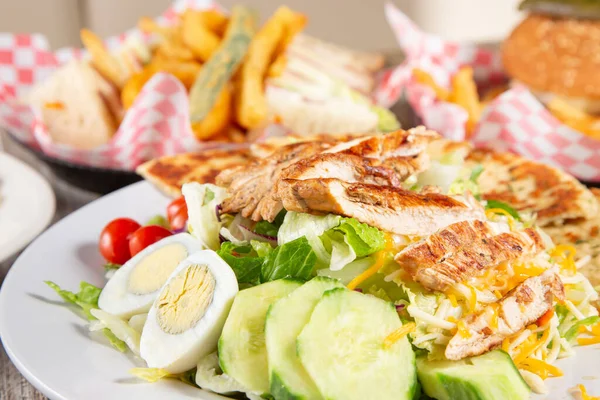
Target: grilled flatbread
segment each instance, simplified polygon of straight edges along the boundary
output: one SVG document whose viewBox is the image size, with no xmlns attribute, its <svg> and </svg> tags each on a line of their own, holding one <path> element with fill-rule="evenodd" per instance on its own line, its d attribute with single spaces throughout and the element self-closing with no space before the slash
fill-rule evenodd
<svg viewBox="0 0 600 400">
<path fill-rule="evenodd" d="M 160 190 L 167 195 L 173 197 L 181 196 L 181 186 L 185 183 L 191 182 L 206 183 L 214 183 L 216 177 L 222 170 L 233 167 L 245 164 L 252 158 L 248 149 L 228 149 L 226 150 L 216 149 L 195 153 L 189 153 L 163 157 L 149 161 L 139 166 L 136 171 L 140 175 L 153 184 Z"/>
<path fill-rule="evenodd" d="M 544 229 L 551 237 L 555 244 L 569 244 L 574 246 L 576 250 L 577 259 L 581 259 L 590 255 L 591 260 L 583 267 L 580 270 L 590 281 L 594 287 L 600 286 L 600 215 L 597 214 L 593 217 L 586 220 L 582 219 L 560 226 L 551 226 Z M 590 189 L 599 203 L 600 201 L 600 189 Z"/>
<path fill-rule="evenodd" d="M 537 213 L 537 221 L 539 226 L 558 225 L 574 219 L 587 219 L 594 218 L 598 212 L 598 203 L 591 192 L 573 177 L 557 169 L 544 164 L 532 161 L 510 153 L 496 153 L 492 151 L 479 149 L 471 152 L 466 160 L 470 165 L 480 164 L 485 168 L 478 181 L 482 191 L 483 198 L 487 200 L 498 200 L 506 203 L 520 211 Z"/>
</svg>

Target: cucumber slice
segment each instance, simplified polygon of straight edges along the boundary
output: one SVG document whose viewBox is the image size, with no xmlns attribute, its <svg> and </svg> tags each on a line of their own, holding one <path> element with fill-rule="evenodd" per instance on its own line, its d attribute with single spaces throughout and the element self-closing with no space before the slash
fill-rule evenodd
<svg viewBox="0 0 600 400">
<path fill-rule="evenodd" d="M 271 395 L 277 400 L 297 399 L 318 400 L 322 398 L 318 389 L 302 365 L 297 355 L 296 346 L 296 339 L 309 320 L 314 308 L 326 291 L 337 288 L 344 288 L 340 281 L 325 277 L 316 277 L 299 288 L 286 297 L 276 302 L 269 310 L 266 321 L 265 334 L 268 357 Z"/>
<path fill-rule="evenodd" d="M 332 400 L 374 399 L 381 400 L 412 400 L 416 389 L 416 378 L 415 355 L 406 336 L 389 347 L 384 347 L 384 339 L 402 325 L 393 305 L 375 297 L 343 289 L 335 289 L 325 293 L 315 308 L 308 324 L 304 327 L 297 340 L 297 349 L 301 362 L 325 399 Z"/>
<path fill-rule="evenodd" d="M 418 376 L 425 394 L 439 400 L 463 399 L 468 400 L 503 400 L 507 399 L 518 400 L 530 398 L 530 389 L 521 376 L 509 355 L 501 350 L 496 350 L 483 355 L 458 361 L 429 361 L 424 357 L 417 358 L 417 366 Z"/>
<path fill-rule="evenodd" d="M 240 291 L 235 298 L 230 312 L 223 329 L 218 345 L 219 363 L 223 371 L 250 391 L 259 394 L 269 393 L 269 379 L 267 363 L 267 352 L 265 344 L 265 325 L 266 315 L 270 305 L 299 287 L 301 283 L 296 281 L 288 280 L 277 280 Z"/>
</svg>

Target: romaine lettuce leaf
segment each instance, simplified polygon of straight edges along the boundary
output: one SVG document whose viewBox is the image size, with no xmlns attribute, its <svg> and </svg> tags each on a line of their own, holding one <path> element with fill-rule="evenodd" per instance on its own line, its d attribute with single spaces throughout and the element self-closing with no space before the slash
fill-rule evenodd
<svg viewBox="0 0 600 400">
<path fill-rule="evenodd" d="M 99 309 L 91 309 L 90 312 L 103 326 L 111 332 L 115 339 L 126 344 L 134 354 L 139 355 L 140 353 L 140 344 L 141 334 L 129 325 L 127 321 L 125 321 L 118 317 Z M 114 345 L 113 341 L 110 342 Z"/>
<path fill-rule="evenodd" d="M 197 387 L 197 385 L 195 382 L 196 369 L 191 370 L 176 374 L 171 373 L 165 369 L 159 368 L 133 368 L 129 370 L 129 373 L 147 382 L 152 383 L 157 382 L 162 379 L 175 379 L 192 386 Z"/>
<path fill-rule="evenodd" d="M 80 289 L 78 293 L 71 292 L 60 288 L 58 285 L 50 281 L 45 281 L 45 283 L 57 293 L 66 302 L 80 307 L 86 317 L 90 321 L 98 320 L 90 311 L 98 308 L 98 299 L 101 293 L 101 289 L 93 285 L 86 282 L 80 282 Z M 125 352 L 127 348 L 127 344 L 121 340 L 108 328 L 103 328 L 102 331 L 112 346 L 121 352 Z"/>
<path fill-rule="evenodd" d="M 585 318 L 576 322 L 568 330 L 563 337 L 569 342 L 572 343 L 577 336 L 579 332 L 579 328 L 582 326 L 588 326 L 593 325 L 600 322 L 600 316 L 591 316 L 586 318 Z"/>
<path fill-rule="evenodd" d="M 188 228 L 191 234 L 201 242 L 206 248 L 214 250 L 219 249 L 219 234 L 222 224 L 217 217 L 216 210 L 217 206 L 222 203 L 227 196 L 227 191 L 220 187 L 210 184 L 201 184 L 193 182 L 182 185 L 182 190 L 186 203 L 188 211 Z"/>
<path fill-rule="evenodd" d="M 230 242 L 223 242 L 217 253 L 233 270 L 239 283 L 258 284 L 262 266 L 266 258 L 265 255 L 260 255 L 251 244 L 246 244 L 240 245 Z M 262 254 L 266 251 L 266 248 L 256 245 Z"/>
<path fill-rule="evenodd" d="M 261 270 L 260 279 L 261 283 L 267 282 L 279 279 L 288 278 L 304 280 L 310 280 L 317 261 L 317 257 L 306 237 L 300 237 L 292 241 L 279 246 L 267 256 Z"/>
<path fill-rule="evenodd" d="M 258 234 L 263 235 L 274 237 L 277 237 L 279 229 L 283 223 L 286 214 L 286 210 L 282 210 L 276 217 L 273 222 L 269 222 L 265 220 L 257 222 L 254 228 L 254 232 Z"/>
</svg>

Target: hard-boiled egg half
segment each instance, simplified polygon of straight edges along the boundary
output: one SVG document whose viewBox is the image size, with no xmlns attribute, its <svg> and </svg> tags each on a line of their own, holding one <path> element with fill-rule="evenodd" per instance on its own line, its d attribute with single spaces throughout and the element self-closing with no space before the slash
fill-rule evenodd
<svg viewBox="0 0 600 400">
<path fill-rule="evenodd" d="M 213 250 L 204 250 L 195 253 L 182 262 L 173 272 L 160 292 L 149 312 L 141 337 L 140 354 L 150 368 L 163 368 L 172 373 L 180 373 L 193 368 L 201 358 L 216 350 L 217 343 L 234 298 L 238 291 L 237 279 L 231 268 Z"/>
<path fill-rule="evenodd" d="M 148 312 L 160 290 L 178 265 L 191 254 L 204 248 L 202 244 L 188 233 L 182 233 L 165 238 L 141 251 L 120 267 L 107 283 L 100 296 L 98 304 L 100 309 L 122 318 L 128 318 L 137 314 Z"/>
</svg>

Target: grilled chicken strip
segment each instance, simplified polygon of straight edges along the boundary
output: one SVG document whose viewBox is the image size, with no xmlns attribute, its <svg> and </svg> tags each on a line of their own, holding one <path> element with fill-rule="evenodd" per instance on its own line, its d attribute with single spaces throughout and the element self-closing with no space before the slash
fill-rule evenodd
<svg viewBox="0 0 600 400">
<path fill-rule="evenodd" d="M 406 130 L 399 130 L 383 135 L 378 135 L 368 136 L 341 143 L 327 150 L 328 153 L 338 153 L 343 152 L 369 158 L 379 159 L 381 160 L 394 157 L 411 157 L 422 153 L 426 150 L 429 143 L 440 138 L 438 133 L 427 129 L 422 126 Z"/>
<path fill-rule="evenodd" d="M 458 360 L 468 357 L 482 354 L 500 345 L 504 339 L 513 335 L 535 321 L 552 308 L 554 298 L 561 302 L 565 300 L 564 287 L 560 278 L 554 271 L 549 270 L 538 276 L 528 278 L 496 303 L 498 308 L 497 327 L 491 325 L 493 310 L 494 306 L 490 305 L 478 313 L 466 317 L 465 326 L 469 333 L 470 337 L 463 337 L 460 333 L 456 333 L 450 341 L 445 351 L 445 356 L 450 360 Z"/>
<path fill-rule="evenodd" d="M 425 287 L 432 290 L 444 291 L 453 285 L 478 274 L 483 270 L 502 262 L 536 254 L 546 248 L 540 234 L 536 229 L 528 228 L 520 232 L 499 232 L 501 225 L 482 221 L 463 221 L 448 226 L 419 243 L 409 246 L 396 255 L 395 259 L 398 264 L 410 272 L 414 280 L 418 281 Z"/>
<path fill-rule="evenodd" d="M 309 179 L 305 180 L 285 180 L 286 190 L 279 193 L 285 210 L 309 213 L 333 213 L 355 218 L 359 221 L 392 233 L 425 236 L 456 222 L 465 220 L 484 219 L 484 213 L 481 207 L 473 207 L 451 197 L 435 193 L 424 195 L 400 188 L 359 183 L 350 183 L 337 179 Z"/>
<path fill-rule="evenodd" d="M 230 197 L 225 200 L 222 205 L 223 213 L 240 213 L 245 217 L 258 221 L 262 219 L 272 221 L 282 209 L 281 202 L 270 196 L 274 183 L 286 167 L 302 159 L 321 152 L 330 146 L 330 144 L 321 142 L 303 142 L 284 146 L 267 158 L 257 160 L 250 163 L 222 171 L 216 178 L 217 185 L 227 187 Z"/>
<path fill-rule="evenodd" d="M 249 164 L 223 171 L 216 179 L 218 185 L 226 187 L 231 196 L 223 203 L 223 211 L 229 213 L 240 213 L 245 217 L 258 221 L 262 219 L 272 221 L 283 207 L 278 194 L 278 182 L 288 179 L 337 178 L 350 181 L 397 186 L 410 175 L 425 168 L 428 162 L 428 155 L 424 152 L 429 142 L 438 138 L 438 134 L 421 127 L 407 131 L 401 130 L 387 134 L 367 136 L 336 144 L 326 141 L 315 141 L 290 144 L 279 148 L 267 157 Z"/>
</svg>

